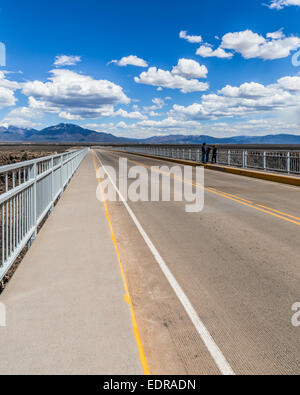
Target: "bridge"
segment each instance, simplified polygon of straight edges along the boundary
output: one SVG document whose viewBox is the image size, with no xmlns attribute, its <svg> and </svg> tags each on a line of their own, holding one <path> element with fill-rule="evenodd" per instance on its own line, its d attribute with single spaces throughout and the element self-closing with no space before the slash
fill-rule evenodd
<svg viewBox="0 0 300 395">
<path fill-rule="evenodd" d="M 299 234 L 300 218 L 299 181 L 300 165 L 299 151 L 285 148 L 281 152 L 272 148 L 219 148 L 217 163 L 201 165 L 201 147 L 127 145 L 115 147 L 95 147 L 2 168 L 4 191 L 1 197 L 1 280 L 8 282 L 0 296 L 0 303 L 7 314 L 0 327 L 0 374 L 191 374 L 300 374 L 300 350 L 297 308 L 299 302 L 300 256 Z M 192 184 L 194 193 L 198 188 L 204 197 L 204 208 L 195 213 L 187 212 L 185 200 L 165 199 L 132 200 L 124 197 L 124 192 L 115 181 L 126 178 L 130 189 L 138 195 L 143 188 L 151 184 L 150 172 L 166 173 L 166 166 L 193 167 L 192 176 L 199 169 L 204 169 L 204 185 L 183 177 L 182 184 Z M 138 189 L 133 176 L 141 168 L 149 177 L 140 177 Z M 116 199 L 103 199 L 108 190 L 115 191 Z M 130 177 L 125 176 L 120 165 L 125 160 Z M 24 249 L 29 249 L 20 263 L 19 255 Z"/>
</svg>

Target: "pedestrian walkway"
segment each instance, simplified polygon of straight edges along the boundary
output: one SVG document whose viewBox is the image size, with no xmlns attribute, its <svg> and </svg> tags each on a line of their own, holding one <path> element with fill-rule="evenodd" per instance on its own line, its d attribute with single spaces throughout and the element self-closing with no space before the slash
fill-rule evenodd
<svg viewBox="0 0 300 395">
<path fill-rule="evenodd" d="M 129 305 L 124 298 L 125 291 L 117 255 L 113 243 L 103 204 L 96 199 L 97 180 L 91 151 L 86 157 L 51 215 L 48 219 L 13 277 L 0 297 L 0 302 L 6 306 L 6 327 L 0 327 L 0 374 L 142 374 L 143 372 L 136 340 L 132 326 L 132 320 Z"/>
</svg>

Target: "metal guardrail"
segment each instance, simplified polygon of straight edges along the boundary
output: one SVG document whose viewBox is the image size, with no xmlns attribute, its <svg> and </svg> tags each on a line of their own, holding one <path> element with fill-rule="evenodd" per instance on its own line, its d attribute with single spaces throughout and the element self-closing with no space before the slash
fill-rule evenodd
<svg viewBox="0 0 300 395">
<path fill-rule="evenodd" d="M 254 150 L 250 149 L 231 149 L 217 148 L 217 153 L 216 164 L 243 168 L 245 169 L 250 168 L 268 171 L 282 172 L 289 174 L 300 174 L 300 151 L 274 150 L 270 150 L 258 149 Z M 157 156 L 201 162 L 202 157 L 201 146 L 187 147 L 181 145 L 179 146 L 148 145 L 142 146 L 128 146 L 119 147 L 116 149 L 123 151 L 130 152 L 143 153 Z M 209 163 L 212 156 L 212 152 L 210 152 L 210 158 L 208 162 Z"/>
<path fill-rule="evenodd" d="M 81 150 L 50 156 L 10 165 L 0 167 L 0 176 L 2 188 L 5 192 L 0 195 L 0 211 L 1 221 L 0 232 L 1 236 L 0 271 L 0 282 L 26 245 L 30 245 L 36 236 L 38 228 L 45 216 L 52 211 L 55 202 L 61 195 L 83 159 L 87 153 L 88 148 Z"/>
</svg>

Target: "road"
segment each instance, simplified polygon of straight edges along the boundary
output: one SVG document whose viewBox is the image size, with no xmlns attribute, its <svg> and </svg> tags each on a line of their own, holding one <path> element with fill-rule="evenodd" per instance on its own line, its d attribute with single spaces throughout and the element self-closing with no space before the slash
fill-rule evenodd
<svg viewBox="0 0 300 395">
<path fill-rule="evenodd" d="M 156 259 L 122 202 L 108 202 L 108 208 L 125 272 L 145 352 L 151 373 L 156 374 L 223 374 L 214 352 L 214 346 L 235 374 L 300 374 L 300 329 L 291 324 L 293 303 L 300 302 L 300 198 L 300 190 L 296 187 L 207 170 L 205 170 L 205 209 L 199 213 L 186 213 L 184 202 L 127 202 L 130 208 L 184 293 L 214 343 L 210 349 L 205 342 L 205 335 L 201 334 L 158 264 Z M 166 161 L 139 157 L 132 154 L 95 150 L 96 155 L 102 164 L 111 166 L 118 172 L 118 157 L 128 157 L 128 167 L 139 164 L 145 167 L 167 165 Z"/>
</svg>

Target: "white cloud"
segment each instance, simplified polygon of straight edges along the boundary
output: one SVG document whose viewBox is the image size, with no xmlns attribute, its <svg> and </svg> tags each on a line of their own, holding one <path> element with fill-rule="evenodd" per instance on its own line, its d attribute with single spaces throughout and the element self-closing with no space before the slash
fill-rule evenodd
<svg viewBox="0 0 300 395">
<path fill-rule="evenodd" d="M 202 38 L 201 36 L 189 35 L 188 36 L 187 31 L 182 31 L 179 33 L 179 37 L 186 40 L 191 43 L 200 43 L 202 42 Z"/>
<path fill-rule="evenodd" d="M 281 39 L 285 37 L 284 32 L 283 34 L 283 29 L 281 29 L 277 31 L 272 33 L 267 33 L 266 37 L 268 38 L 275 39 Z"/>
<path fill-rule="evenodd" d="M 17 82 L 6 79 L 6 74 L 12 74 L 12 73 L 5 71 L 0 71 L 0 87 L 6 88 L 10 90 L 15 91 L 21 88 L 21 84 Z"/>
<path fill-rule="evenodd" d="M 63 119 L 70 120 L 82 120 L 81 116 L 79 115 L 74 115 L 68 112 L 64 111 L 63 111 L 59 113 L 59 117 Z"/>
<path fill-rule="evenodd" d="M 1 124 L 6 126 L 10 125 L 22 128 L 33 128 L 39 125 L 35 120 L 39 119 L 42 115 L 38 110 L 27 107 L 19 107 L 12 110 L 2 119 Z"/>
<path fill-rule="evenodd" d="M 143 109 L 145 112 L 149 112 L 149 116 L 152 111 L 152 113 L 156 110 L 161 110 L 166 104 L 164 100 L 160 98 L 153 98 L 152 101 L 153 105 L 149 106 L 144 106 Z"/>
<path fill-rule="evenodd" d="M 218 49 L 213 50 L 210 45 L 206 44 L 201 46 L 197 49 L 196 54 L 200 56 L 205 58 L 209 57 L 226 58 L 232 58 L 233 56 L 233 54 L 225 51 L 221 48 L 216 48 Z"/>
<path fill-rule="evenodd" d="M 5 75 L 8 73 L 4 71 L 0 71 L 0 109 L 5 108 L 3 107 L 13 106 L 16 104 L 17 100 L 14 94 L 14 92 L 18 89 L 20 89 L 21 85 L 17 82 L 11 81 L 5 78 Z"/>
<path fill-rule="evenodd" d="M 115 116 L 116 115 L 120 116 L 124 118 L 135 119 L 139 119 L 143 120 L 148 118 L 147 117 L 139 112 L 140 111 L 128 112 L 122 109 L 119 109 L 119 110 L 115 112 Z"/>
<path fill-rule="evenodd" d="M 2 87 L 0 87 L 0 109 L 5 108 L 3 107 L 11 106 L 15 105 L 15 104 L 17 100 L 14 95 L 14 93 L 12 90 Z"/>
<path fill-rule="evenodd" d="M 250 30 L 246 30 L 238 32 L 228 33 L 223 36 L 220 46 L 215 50 L 212 49 L 210 44 L 205 44 L 198 49 L 196 53 L 197 54 L 203 57 L 210 57 L 229 58 L 233 56 L 233 54 L 229 52 L 225 52 L 225 50 L 230 50 L 240 54 L 246 59 L 259 58 L 266 60 L 271 60 L 283 58 L 290 56 L 291 52 L 298 49 L 300 46 L 300 38 L 296 36 L 292 36 L 286 37 L 281 30 L 275 32 L 267 33 L 266 38 L 259 34 L 255 33 Z"/>
<path fill-rule="evenodd" d="M 168 71 L 151 67 L 145 72 L 141 73 L 139 77 L 134 78 L 135 82 L 137 83 L 155 86 L 160 88 L 177 89 L 184 93 L 202 91 L 209 89 L 209 84 L 201 82 L 192 77 L 197 76 L 196 78 L 206 78 L 207 70 L 205 66 L 202 66 L 198 63 L 192 60 L 186 59 L 179 59 L 177 66 L 173 67 L 172 71 Z"/>
<path fill-rule="evenodd" d="M 207 75 L 208 71 L 205 65 L 201 65 L 197 62 L 193 60 L 189 59 L 185 59 L 183 58 L 178 60 L 178 65 L 173 67 L 172 72 L 172 74 L 181 76 L 188 79 L 195 78 L 207 78 Z"/>
<path fill-rule="evenodd" d="M 152 110 L 152 111 L 149 112 L 149 116 L 152 117 L 156 117 L 161 115 L 161 114 L 156 112 Z"/>
<path fill-rule="evenodd" d="M 284 77 L 273 84 L 266 86 L 253 82 L 245 83 L 238 87 L 227 85 L 216 94 L 203 95 L 200 103 L 194 103 L 188 106 L 174 105 L 172 109 L 169 113 L 173 118 L 189 120 L 214 120 L 222 118 L 235 117 L 243 117 L 259 113 L 274 113 L 280 110 L 293 109 L 299 112 L 300 108 L 300 77 Z"/>
<path fill-rule="evenodd" d="M 166 135 L 170 134 L 179 135 L 209 135 L 217 137 L 227 137 L 243 135 L 260 135 L 286 133 L 300 134 L 300 122 L 291 120 L 289 115 L 286 119 L 277 117 L 264 119 L 259 117 L 245 120 L 245 119 L 216 122 L 203 123 L 196 120 L 192 120 L 180 119 L 170 116 L 159 121 L 150 120 L 139 122 L 132 124 L 127 124 L 123 122 L 117 124 L 109 123 L 98 125 L 86 125 L 84 126 L 94 130 L 113 133 L 114 135 L 141 138 L 150 137 L 154 135 Z"/>
<path fill-rule="evenodd" d="M 29 106 L 45 112 L 59 113 L 68 117 L 95 118 L 113 114 L 114 105 L 119 104 L 128 104 L 130 100 L 123 91 L 121 87 L 107 80 L 96 80 L 89 76 L 84 75 L 65 69 L 57 69 L 50 71 L 51 76 L 46 83 L 37 80 L 25 83 L 22 90 L 23 94 L 29 97 Z"/>
<path fill-rule="evenodd" d="M 177 119 L 172 118 L 171 116 L 160 121 L 151 120 L 147 120 L 139 122 L 137 125 L 141 127 L 150 128 L 160 131 L 163 129 L 170 129 L 187 128 L 191 126 L 199 126 L 199 122 L 189 121 L 181 121 Z"/>
<path fill-rule="evenodd" d="M 149 108 L 152 110 L 159 109 L 162 109 L 165 105 L 165 103 L 163 99 L 159 98 L 154 98 L 153 100 L 152 98 L 152 102 L 155 104 Z"/>
<path fill-rule="evenodd" d="M 10 126 L 12 126 L 20 128 L 30 129 L 35 128 L 41 124 L 39 124 L 30 120 L 28 120 L 21 118 L 11 118 L 7 119 L 5 118 L 1 121 L 0 122 L 0 126 L 6 127 L 7 128 Z"/>
<path fill-rule="evenodd" d="M 73 66 L 82 61 L 80 56 L 72 56 L 64 55 L 60 55 L 55 57 L 54 65 L 58 67 L 65 66 Z"/>
<path fill-rule="evenodd" d="M 108 63 L 114 63 L 118 65 L 119 66 L 124 67 L 130 65 L 138 67 L 148 67 L 148 63 L 143 59 L 140 58 L 135 55 L 129 55 L 129 56 L 121 58 L 118 62 L 118 60 L 113 60 Z"/>
<path fill-rule="evenodd" d="M 275 9 L 280 10 L 287 6 L 300 6 L 300 0 L 271 0 L 271 3 L 267 6 L 271 9 Z"/>
<path fill-rule="evenodd" d="M 270 60 L 288 57 L 292 51 L 300 47 L 300 38 L 295 36 L 285 37 L 282 32 L 269 33 L 267 39 L 260 35 L 249 30 L 239 32 L 229 33 L 223 36 L 221 46 L 222 48 L 227 49 L 234 50 L 242 55 L 245 59 L 256 58 L 268 59 Z"/>
<path fill-rule="evenodd" d="M 128 126 L 125 122 L 121 121 L 116 125 L 118 128 L 128 128 Z"/>
<path fill-rule="evenodd" d="M 293 77 L 287 76 L 288 77 L 284 77 L 278 80 L 278 84 L 284 89 L 288 91 L 299 91 L 300 93 L 300 77 L 296 76 Z"/>
</svg>

